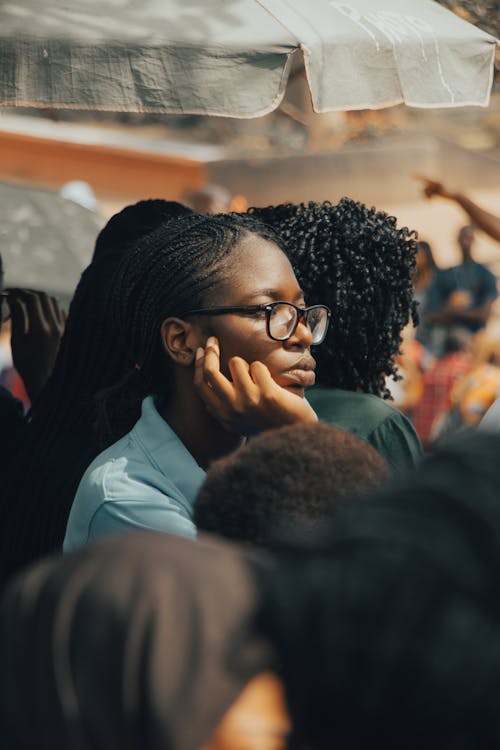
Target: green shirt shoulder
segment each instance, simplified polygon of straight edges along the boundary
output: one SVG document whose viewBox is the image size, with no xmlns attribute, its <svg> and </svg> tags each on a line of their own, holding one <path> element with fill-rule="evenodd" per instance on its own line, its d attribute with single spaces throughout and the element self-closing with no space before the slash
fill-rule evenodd
<svg viewBox="0 0 500 750">
<path fill-rule="evenodd" d="M 347 430 L 364 438 L 378 450 L 393 470 L 398 472 L 414 467 L 422 456 L 422 448 L 418 436 L 411 422 L 397 409 L 386 401 L 375 395 L 318 386 L 307 391 L 307 398 L 320 420 Z"/>
</svg>

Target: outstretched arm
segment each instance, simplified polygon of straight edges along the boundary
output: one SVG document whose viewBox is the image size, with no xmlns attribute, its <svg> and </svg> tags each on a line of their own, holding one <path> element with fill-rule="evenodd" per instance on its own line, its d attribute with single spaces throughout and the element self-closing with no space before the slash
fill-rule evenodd
<svg viewBox="0 0 500 750">
<path fill-rule="evenodd" d="M 500 242 L 500 217 L 490 213 L 476 204 L 461 192 L 455 192 L 451 191 L 438 181 L 432 180 L 422 176 L 418 176 L 424 186 L 424 193 L 427 198 L 431 198 L 437 196 L 447 199 L 456 203 L 466 212 L 473 223 L 479 228 L 494 239 Z"/>
</svg>

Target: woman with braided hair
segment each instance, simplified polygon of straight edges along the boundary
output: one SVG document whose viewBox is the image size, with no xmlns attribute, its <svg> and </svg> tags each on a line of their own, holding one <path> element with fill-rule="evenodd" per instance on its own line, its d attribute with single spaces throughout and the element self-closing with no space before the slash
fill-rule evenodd
<svg viewBox="0 0 500 750">
<path fill-rule="evenodd" d="M 167 221 L 193 212 L 179 203 L 148 199 L 127 207 L 111 218 L 97 238 L 92 262 L 84 272 L 73 297 L 64 334 L 52 374 L 33 406 L 17 458 L 10 470 L 7 486 L 3 485 L 0 509 L 0 579 L 4 580 L 17 569 L 61 547 L 70 507 L 80 480 L 87 466 L 102 449 L 95 427 L 98 405 L 96 401 L 97 394 L 124 376 L 129 362 L 127 349 L 107 327 L 111 278 L 128 245 Z"/>
<path fill-rule="evenodd" d="M 332 309 L 332 322 L 323 345 L 317 352 L 317 387 L 308 392 L 308 398 L 319 418 L 364 437 L 381 453 L 395 471 L 410 467 L 420 458 L 421 448 L 415 430 L 405 416 L 385 401 L 390 395 L 385 386 L 385 378 L 396 374 L 395 358 L 402 342 L 401 333 L 411 318 L 416 323 L 416 306 L 413 301 L 412 277 L 414 272 L 416 251 L 415 234 L 406 228 L 397 229 L 396 218 L 344 197 L 336 206 L 329 203 L 290 204 L 250 209 L 249 213 L 274 229 L 280 235 L 307 299 L 320 299 Z"/>
<path fill-rule="evenodd" d="M 67 552 L 109 532 L 146 528 L 194 537 L 193 502 L 210 463 L 237 448 L 245 437 L 268 428 L 296 422 L 312 423 L 318 419 L 304 397 L 304 387 L 314 384 L 314 363 L 309 346 L 321 343 L 328 327 L 329 309 L 321 305 L 305 308 L 303 293 L 275 234 L 252 219 L 233 216 L 193 215 L 162 226 L 135 245 L 120 263 L 110 285 L 110 325 L 129 355 L 129 374 L 104 395 L 101 423 L 108 448 L 94 460 L 81 480 L 69 518 L 63 547 Z M 141 418 L 132 426 L 142 401 Z"/>
</svg>

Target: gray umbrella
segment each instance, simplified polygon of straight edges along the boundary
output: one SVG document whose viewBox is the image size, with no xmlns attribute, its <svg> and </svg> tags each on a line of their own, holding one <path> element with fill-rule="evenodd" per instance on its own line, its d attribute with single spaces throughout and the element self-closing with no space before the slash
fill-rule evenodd
<svg viewBox="0 0 500 750">
<path fill-rule="evenodd" d="M 134 111 L 213 114 L 248 118 L 273 111 L 283 98 L 293 53 L 302 54 L 316 112 L 388 106 L 400 102 L 422 107 L 489 104 L 496 40 L 430 0 L 293 0 L 40 0 L 14 0 L 0 4 L 0 104 Z"/>
<path fill-rule="evenodd" d="M 83 270 L 91 258 L 97 234 L 105 223 L 103 218 L 75 203 L 49 191 L 30 189 L 0 183 L 0 248 L 5 274 L 4 286 L 18 286 L 47 291 L 63 299 L 71 296 Z"/>
</svg>

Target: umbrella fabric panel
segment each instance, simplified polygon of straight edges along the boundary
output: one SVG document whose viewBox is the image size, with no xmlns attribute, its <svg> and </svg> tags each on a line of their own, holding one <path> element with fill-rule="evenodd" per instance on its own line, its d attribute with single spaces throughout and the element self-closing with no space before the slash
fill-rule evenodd
<svg viewBox="0 0 500 750">
<path fill-rule="evenodd" d="M 16 105 L 27 104 L 122 111 L 144 111 L 211 114 L 250 117 L 269 112 L 278 106 L 285 91 L 288 58 L 298 43 L 274 17 L 253 0 L 199 0 L 183 3 L 179 0 L 151 0 L 139 3 L 126 0 L 79 1 L 55 0 L 41 4 L 39 0 L 20 0 L 14 4 L 0 5 L 0 103 Z"/>
<path fill-rule="evenodd" d="M 212 114 L 239 117 L 259 116 L 277 107 L 285 91 L 289 56 L 299 45 L 303 49 L 314 107 L 317 112 L 391 105 L 402 101 L 414 106 L 487 105 L 491 88 L 496 40 L 430 0 L 271 0 L 37 0 L 18 0 L 0 5 L 0 103 L 7 104 L 136 111 Z"/>
<path fill-rule="evenodd" d="M 352 0 L 345 2 L 334 0 L 309 0 L 306 8 L 301 0 L 258 0 L 299 39 L 304 52 L 314 109 L 318 112 L 350 109 L 383 107 L 401 102 L 417 107 L 472 105 L 488 106 L 491 89 L 496 43 L 495 38 L 469 24 L 431 0 Z"/>
<path fill-rule="evenodd" d="M 0 183 L 0 252 L 2 256 L 5 275 L 4 286 L 17 286 L 47 291 L 63 297 L 71 296 L 83 270 L 91 259 L 97 234 L 105 223 L 102 217 L 49 191 L 35 190 Z"/>
</svg>

